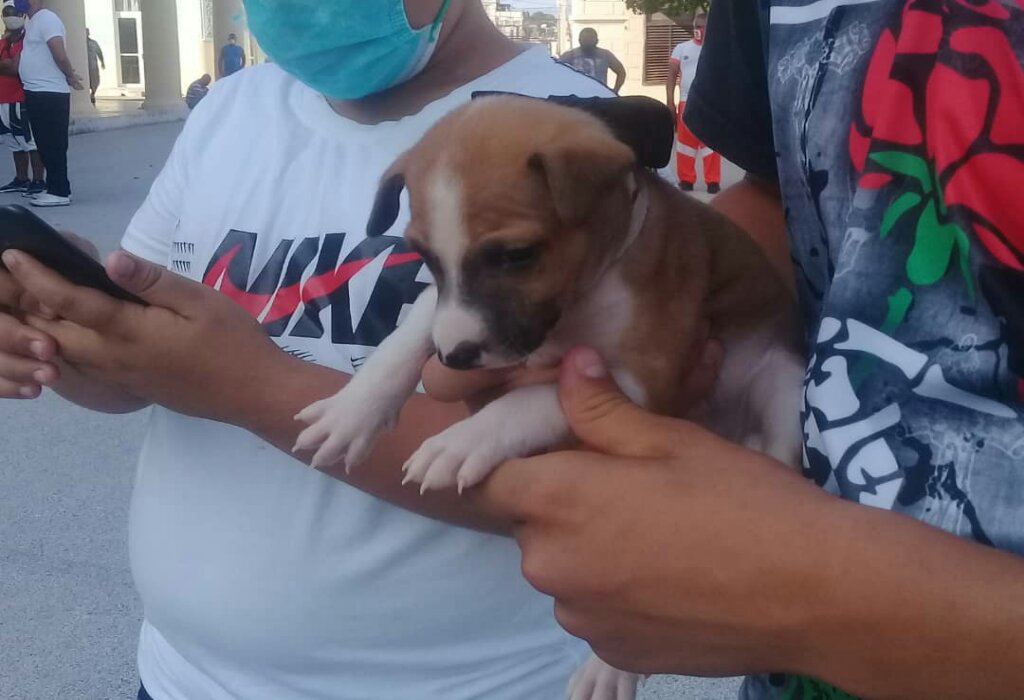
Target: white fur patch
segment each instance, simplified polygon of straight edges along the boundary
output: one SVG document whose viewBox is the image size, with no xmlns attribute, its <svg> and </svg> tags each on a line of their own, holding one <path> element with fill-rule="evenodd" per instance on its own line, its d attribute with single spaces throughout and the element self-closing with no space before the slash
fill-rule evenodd
<svg viewBox="0 0 1024 700">
<path fill-rule="evenodd" d="M 407 481 L 420 483 L 423 491 L 457 486 L 460 490 L 476 485 L 506 460 L 538 453 L 557 445 L 569 435 L 569 426 L 559 403 L 556 385 L 539 385 L 514 390 L 489 404 L 477 413 L 451 426 L 441 433 L 425 441 L 404 466 Z"/>
<path fill-rule="evenodd" d="M 461 269 L 468 242 L 463 206 L 463 183 L 452 168 L 441 164 L 433 174 L 428 190 L 430 203 L 429 213 L 430 245 L 433 253 L 437 256 L 445 277 L 445 291 L 439 302 L 433 328 L 434 343 L 441 354 L 448 354 L 462 342 L 480 343 L 485 340 L 487 333 L 486 326 L 479 313 L 467 307 L 461 300 Z"/>
<path fill-rule="evenodd" d="M 481 343 L 486 339 L 487 333 L 486 326 L 481 316 L 475 311 L 456 301 L 447 298 L 439 307 L 435 316 L 433 326 L 433 337 L 435 346 L 443 354 L 448 354 L 456 348 L 461 342 Z"/>
<path fill-rule="evenodd" d="M 403 405 L 415 391 L 419 382 L 423 365 L 434 349 L 430 340 L 430 325 L 436 302 L 436 288 L 430 287 L 422 293 L 398 328 L 384 340 L 359 371 L 339 393 L 313 404 L 298 414 L 297 419 L 307 424 L 296 441 L 295 450 L 317 450 L 311 462 L 314 467 L 323 468 L 343 461 L 347 472 L 356 467 L 368 456 L 379 433 L 393 426 Z"/>
</svg>

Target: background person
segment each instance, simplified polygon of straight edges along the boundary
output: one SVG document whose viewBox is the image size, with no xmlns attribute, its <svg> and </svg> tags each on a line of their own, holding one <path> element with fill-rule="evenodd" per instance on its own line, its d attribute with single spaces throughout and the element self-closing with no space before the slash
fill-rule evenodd
<svg viewBox="0 0 1024 700">
<path fill-rule="evenodd" d="M 696 75 L 702 49 L 706 24 L 706 15 L 700 14 L 694 18 L 694 39 L 679 43 L 672 52 L 669 62 L 669 72 L 666 82 L 666 103 L 677 115 L 677 139 L 676 158 L 679 187 L 685 191 L 693 191 L 697 179 L 696 162 L 703 152 L 703 169 L 708 193 L 715 194 L 720 191 L 721 173 L 721 155 L 698 140 L 683 120 L 686 101 Z M 679 85 L 679 103 L 675 102 L 675 88 Z"/>
<path fill-rule="evenodd" d="M 45 207 L 68 206 L 71 202 L 71 188 L 67 172 L 67 158 L 70 116 L 70 89 L 84 90 L 81 79 L 74 70 L 66 51 L 65 41 L 66 31 L 61 19 L 52 11 L 44 8 L 45 0 L 16 0 L 16 5 L 29 16 L 19 67 L 19 73 L 24 87 L 31 128 L 46 172 L 47 190 L 30 199 L 33 206 Z"/>
<path fill-rule="evenodd" d="M 223 78 L 227 77 L 241 70 L 245 67 L 247 61 L 244 49 L 237 42 L 237 34 L 231 33 L 228 37 L 228 42 L 221 49 L 218 61 L 218 77 Z"/>
<path fill-rule="evenodd" d="M 25 15 L 17 11 L 12 0 L 7 0 L 3 6 L 2 15 L 5 31 L 0 41 L 0 136 L 12 151 L 15 168 L 15 177 L 11 182 L 0 188 L 0 192 L 14 192 L 37 194 L 45 189 L 44 169 L 33 139 L 24 103 L 25 97 L 18 70 L 24 37 Z M 32 180 L 29 176 L 30 164 L 32 171 Z"/>
<path fill-rule="evenodd" d="M 100 67 L 106 69 L 104 56 L 100 44 L 92 38 L 89 29 L 86 29 L 90 96 L 91 104 L 96 105 L 96 95 L 100 82 Z"/>
<path fill-rule="evenodd" d="M 189 109 L 192 110 L 207 96 L 212 79 L 209 74 L 205 74 L 190 84 L 184 99 Z"/>
<path fill-rule="evenodd" d="M 609 69 L 615 74 L 616 80 L 613 89 L 615 93 L 619 92 L 626 79 L 626 71 L 623 65 L 611 51 L 598 47 L 598 33 L 593 28 L 584 28 L 579 35 L 579 47 L 570 50 L 562 54 L 559 61 L 596 80 L 604 85 L 608 84 L 608 75 Z"/>
</svg>

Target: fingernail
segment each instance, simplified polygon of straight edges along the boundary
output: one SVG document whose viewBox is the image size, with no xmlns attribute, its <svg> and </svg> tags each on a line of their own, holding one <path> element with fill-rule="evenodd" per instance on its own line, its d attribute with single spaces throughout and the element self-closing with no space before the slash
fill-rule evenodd
<svg viewBox="0 0 1024 700">
<path fill-rule="evenodd" d="M 34 398 L 39 390 L 38 387 L 28 386 L 22 386 L 19 390 L 19 395 L 25 398 Z"/>
<path fill-rule="evenodd" d="M 33 372 L 33 379 L 41 385 L 45 385 L 47 382 L 47 373 L 44 369 L 39 369 Z"/>
<path fill-rule="evenodd" d="M 17 265 L 20 259 L 17 253 L 13 250 L 9 249 L 3 253 L 2 260 L 6 267 L 10 268 Z"/>
<path fill-rule="evenodd" d="M 31 352 L 36 358 L 41 360 L 45 359 L 45 351 L 46 347 L 43 341 L 36 340 L 31 342 L 29 346 Z"/>
<path fill-rule="evenodd" d="M 120 277 L 124 278 L 131 277 L 135 273 L 137 266 L 135 260 L 129 255 L 122 253 L 115 258 L 113 267 L 116 274 Z"/>
<path fill-rule="evenodd" d="M 607 370 L 603 360 L 597 352 L 589 348 L 581 348 L 574 353 L 573 360 L 574 366 L 578 373 L 588 378 L 595 379 L 600 379 L 607 376 Z"/>
</svg>

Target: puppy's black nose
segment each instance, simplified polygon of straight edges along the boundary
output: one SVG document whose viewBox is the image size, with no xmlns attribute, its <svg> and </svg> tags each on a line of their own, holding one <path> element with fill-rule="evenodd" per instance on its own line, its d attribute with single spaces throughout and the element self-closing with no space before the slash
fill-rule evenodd
<svg viewBox="0 0 1024 700">
<path fill-rule="evenodd" d="M 470 369 L 477 366 L 480 360 L 482 353 L 482 348 L 480 344 L 469 342 L 461 342 L 451 352 L 444 354 L 438 353 L 442 363 L 448 368 L 460 370 Z"/>
</svg>

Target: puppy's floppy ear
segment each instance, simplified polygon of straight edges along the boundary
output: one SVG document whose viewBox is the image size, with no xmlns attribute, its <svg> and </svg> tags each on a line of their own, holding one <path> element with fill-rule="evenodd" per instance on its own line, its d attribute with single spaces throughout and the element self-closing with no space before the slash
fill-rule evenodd
<svg viewBox="0 0 1024 700">
<path fill-rule="evenodd" d="M 401 194 L 405 187 L 405 175 L 393 167 L 384 175 L 379 186 L 367 224 L 366 235 L 370 237 L 377 237 L 382 235 L 390 229 L 396 221 L 400 212 L 400 200 Z"/>
<path fill-rule="evenodd" d="M 636 159 L 631 148 L 610 136 L 600 136 L 592 134 L 581 134 L 570 140 L 554 143 L 532 154 L 528 160 L 528 167 L 537 171 L 544 177 L 551 193 L 555 209 L 561 221 L 569 225 L 576 225 L 584 222 L 613 186 L 635 167 Z"/>
</svg>

